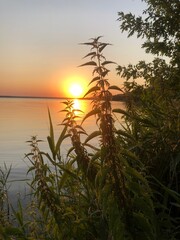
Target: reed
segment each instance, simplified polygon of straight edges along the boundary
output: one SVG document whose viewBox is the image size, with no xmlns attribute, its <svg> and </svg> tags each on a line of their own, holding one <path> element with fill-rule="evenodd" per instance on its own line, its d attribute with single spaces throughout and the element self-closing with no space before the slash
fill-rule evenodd
<svg viewBox="0 0 180 240">
<path fill-rule="evenodd" d="M 10 214 L 10 206 L 8 192 L 9 187 L 8 186 L 8 180 L 11 170 L 11 166 L 8 168 L 5 163 L 3 168 L 0 167 L 0 223 L 3 227 L 5 225 L 9 222 Z"/>
</svg>

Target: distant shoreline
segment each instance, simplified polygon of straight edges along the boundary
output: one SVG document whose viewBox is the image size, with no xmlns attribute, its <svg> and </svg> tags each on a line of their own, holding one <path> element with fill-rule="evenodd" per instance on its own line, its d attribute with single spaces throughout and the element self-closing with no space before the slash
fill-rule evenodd
<svg viewBox="0 0 180 240">
<path fill-rule="evenodd" d="M 3 95 L 5 96 L 0 96 L 0 98 L 22 98 L 31 99 L 29 98 L 34 99 L 61 99 L 59 100 L 64 99 L 75 99 L 75 98 L 61 97 L 49 97 L 41 96 L 43 97 L 39 96 L 10 96 L 6 95 L 8 96 Z M 76 98 L 78 99 L 85 99 L 83 98 Z M 91 98 L 84 98 L 88 100 L 89 99 Z"/>
<path fill-rule="evenodd" d="M 78 98 L 62 97 L 53 97 L 37 96 L 15 96 L 7 95 L 3 95 L 1 96 L 0 94 L 0 98 L 13 98 L 28 99 L 50 99 L 59 100 L 66 99 L 70 99 L 74 100 L 72 99 L 87 100 L 92 100 L 92 98 Z M 124 102 L 125 98 L 126 97 L 122 94 L 117 94 L 119 95 L 115 95 L 112 97 L 112 101 L 120 101 Z"/>
</svg>

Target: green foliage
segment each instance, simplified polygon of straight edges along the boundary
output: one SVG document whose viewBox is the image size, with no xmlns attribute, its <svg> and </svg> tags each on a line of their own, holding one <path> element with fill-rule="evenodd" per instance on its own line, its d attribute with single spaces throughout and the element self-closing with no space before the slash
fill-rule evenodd
<svg viewBox="0 0 180 240">
<path fill-rule="evenodd" d="M 179 0 L 142 0 L 148 4 L 148 8 L 143 12 L 144 16 L 139 16 L 137 17 L 130 13 L 126 14 L 122 12 L 119 13 L 119 19 L 121 22 L 121 31 L 128 31 L 128 36 L 131 36 L 137 33 L 137 37 L 145 38 L 146 39 L 142 47 L 145 48 L 148 53 L 157 54 L 161 54 L 166 56 L 172 58 L 172 62 L 179 63 L 179 19 L 180 15 L 179 10 Z"/>
<path fill-rule="evenodd" d="M 145 61 L 141 61 L 134 66 L 130 64 L 126 67 L 122 66 L 117 67 L 118 74 L 125 78 L 126 104 L 128 114 L 124 114 L 127 124 L 126 134 L 119 132 L 120 138 L 126 141 L 127 147 L 129 146 L 148 170 L 148 174 L 152 176 L 150 183 L 154 197 L 154 202 L 158 218 L 161 223 L 161 228 L 164 224 L 166 225 L 162 239 L 165 239 L 171 236 L 174 239 L 179 238 L 179 229 L 174 230 L 179 223 L 179 185 L 180 167 L 179 163 L 180 145 L 180 130 L 179 126 L 180 120 L 179 116 L 180 108 L 180 80 L 179 55 L 180 51 L 179 44 L 180 37 L 179 32 L 179 20 L 180 15 L 179 8 L 179 1 L 175 0 L 171 1 L 166 0 L 162 1 L 147 0 L 148 8 L 144 12 L 144 17 L 136 17 L 130 14 L 119 13 L 119 20 L 121 23 L 121 31 L 128 31 L 129 37 L 137 33 L 137 36 L 146 39 L 142 46 L 147 52 L 156 55 L 154 59 L 151 63 L 146 63 Z M 146 81 L 144 86 L 139 85 L 136 81 L 138 78 L 142 78 Z M 172 219 L 176 219 L 173 223 L 176 223 L 173 227 Z M 171 192 L 177 193 L 176 197 Z M 162 58 L 157 57 L 162 55 Z M 173 233 L 170 236 L 169 232 Z"/>
</svg>

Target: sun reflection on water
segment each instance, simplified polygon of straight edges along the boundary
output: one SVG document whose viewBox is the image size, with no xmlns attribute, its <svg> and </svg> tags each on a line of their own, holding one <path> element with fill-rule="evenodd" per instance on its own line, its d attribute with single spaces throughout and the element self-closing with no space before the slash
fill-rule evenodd
<svg viewBox="0 0 180 240">
<path fill-rule="evenodd" d="M 74 112 L 76 113 L 74 114 L 81 115 L 86 112 L 86 106 L 83 101 L 76 99 L 74 99 L 73 102 L 73 106 L 74 110 L 78 110 Z M 81 111 L 78 111 L 79 110 Z"/>
</svg>

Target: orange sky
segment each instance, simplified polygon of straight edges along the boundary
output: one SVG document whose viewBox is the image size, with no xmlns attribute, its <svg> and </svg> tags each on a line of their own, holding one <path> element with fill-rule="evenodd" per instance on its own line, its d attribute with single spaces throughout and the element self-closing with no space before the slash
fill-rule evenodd
<svg viewBox="0 0 180 240">
<path fill-rule="evenodd" d="M 126 33 L 122 34 L 119 28 L 118 16 L 117 11 L 132 12 L 140 15 L 145 7 L 141 0 L 116 0 L 112 1 L 106 0 L 91 1 L 77 0 L 37 0 L 26 1 L 22 0 L 8 0 L 0 2 L 0 27 L 1 31 L 0 48 L 0 96 L 4 95 L 37 96 L 67 97 L 71 82 L 80 82 L 84 90 L 92 77 L 91 72 L 91 68 L 78 68 L 77 66 L 84 63 L 83 56 L 89 52 L 89 48 L 81 45 L 79 43 L 88 41 L 88 39 L 102 35 L 104 36 L 102 41 L 114 44 L 104 51 L 107 59 L 114 61 L 122 65 L 126 65 L 129 63 L 135 63 L 139 60 L 143 60 L 148 59 L 141 47 L 141 41 L 136 39 L 135 37 L 128 39 Z M 117 66 L 112 66 L 112 72 L 110 75 L 111 83 L 120 86 L 123 81 L 116 75 L 115 68 Z"/>
</svg>

